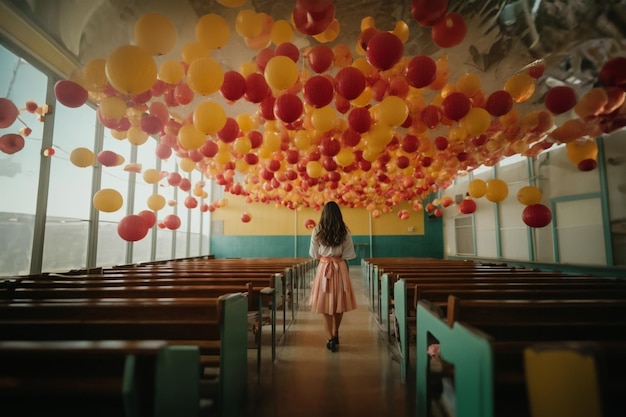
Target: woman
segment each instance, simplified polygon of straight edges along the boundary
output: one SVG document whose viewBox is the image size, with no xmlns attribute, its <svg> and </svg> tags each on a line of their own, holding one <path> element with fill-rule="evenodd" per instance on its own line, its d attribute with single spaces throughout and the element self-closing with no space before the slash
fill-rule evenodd
<svg viewBox="0 0 626 417">
<path fill-rule="evenodd" d="M 356 299 L 349 275 L 347 260 L 355 258 L 356 256 L 351 235 L 343 220 L 338 204 L 332 201 L 325 204 L 322 211 L 319 223 L 314 229 L 312 233 L 309 252 L 310 256 L 319 260 L 318 266 L 312 288 L 310 299 L 311 311 L 323 314 L 326 330 L 328 335 L 327 348 L 333 352 L 338 350 L 339 340 L 338 333 L 344 312 L 356 309 Z"/>
</svg>

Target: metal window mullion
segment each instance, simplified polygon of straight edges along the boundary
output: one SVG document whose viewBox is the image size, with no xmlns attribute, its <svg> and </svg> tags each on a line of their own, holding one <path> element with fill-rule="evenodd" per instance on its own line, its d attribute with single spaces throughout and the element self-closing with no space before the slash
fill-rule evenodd
<svg viewBox="0 0 626 417">
<path fill-rule="evenodd" d="M 93 198 L 95 194 L 101 187 L 102 171 L 102 166 L 99 164 L 95 164 L 92 169 L 92 182 L 90 204 L 89 224 L 88 233 L 87 252 L 86 267 L 91 268 L 97 266 L 98 236 L 99 238 L 99 210 L 96 209 L 93 204 Z M 103 149 L 104 137 L 104 126 L 98 121 L 96 120 L 94 136 L 94 153 L 97 154 Z"/>
</svg>

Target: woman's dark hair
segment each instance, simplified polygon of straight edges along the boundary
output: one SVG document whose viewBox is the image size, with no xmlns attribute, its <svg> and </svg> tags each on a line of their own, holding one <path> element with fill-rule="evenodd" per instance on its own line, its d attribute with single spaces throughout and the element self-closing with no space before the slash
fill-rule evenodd
<svg viewBox="0 0 626 417">
<path fill-rule="evenodd" d="M 345 224 L 339 207 L 337 203 L 332 201 L 325 204 L 322 211 L 318 227 L 317 236 L 318 240 L 324 245 L 333 247 L 341 245 L 349 231 Z"/>
</svg>

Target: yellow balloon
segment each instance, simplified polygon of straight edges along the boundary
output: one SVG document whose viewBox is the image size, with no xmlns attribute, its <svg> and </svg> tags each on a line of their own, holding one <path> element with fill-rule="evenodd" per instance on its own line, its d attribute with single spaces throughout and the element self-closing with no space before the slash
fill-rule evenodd
<svg viewBox="0 0 626 417">
<path fill-rule="evenodd" d="M 345 167 L 350 165 L 355 161 L 355 157 L 354 153 L 351 149 L 347 148 L 342 148 L 339 152 L 334 158 L 338 165 Z"/>
<path fill-rule="evenodd" d="M 190 64 L 196 60 L 202 58 L 206 58 L 210 57 L 211 50 L 199 42 L 191 42 L 184 45 L 181 54 L 183 60 L 186 64 Z"/>
<path fill-rule="evenodd" d="M 114 212 L 118 210 L 122 207 L 123 203 L 123 198 L 121 194 L 116 190 L 112 189 L 101 189 L 94 195 L 93 199 L 93 203 L 94 207 L 100 211 L 109 213 Z"/>
<path fill-rule="evenodd" d="M 336 114 L 334 108 L 331 106 L 325 106 L 325 107 L 314 109 L 311 114 L 311 122 L 314 128 L 319 132 L 326 132 L 332 129 L 334 125 Z"/>
<path fill-rule="evenodd" d="M 284 90 L 293 86 L 298 79 L 298 71 L 297 64 L 290 58 L 286 56 L 274 56 L 267 62 L 264 73 L 265 79 L 270 87 L 277 90 Z"/>
<path fill-rule="evenodd" d="M 245 9 L 239 11 L 236 17 L 235 24 L 235 29 L 237 33 L 241 36 L 245 38 L 253 38 L 259 35 L 263 28 L 263 20 L 260 14 L 258 14 L 255 10 L 249 9 Z"/>
<path fill-rule="evenodd" d="M 475 107 L 470 109 L 468 113 L 465 115 L 461 121 L 461 124 L 468 134 L 472 136 L 479 136 L 485 132 L 489 128 L 491 121 L 491 117 L 489 113 L 483 108 Z"/>
<path fill-rule="evenodd" d="M 235 168 L 238 172 L 243 173 L 247 173 L 249 170 L 249 165 L 245 160 L 241 159 L 237 159 L 235 163 Z"/>
<path fill-rule="evenodd" d="M 306 165 L 306 171 L 307 175 L 311 178 L 318 178 L 322 175 L 323 171 L 323 167 L 321 163 L 318 161 L 309 161 Z"/>
<path fill-rule="evenodd" d="M 537 186 L 525 186 L 519 189 L 517 194 L 517 198 L 519 202 L 525 205 L 532 205 L 540 203 L 542 198 L 542 192 Z"/>
<path fill-rule="evenodd" d="M 275 132 L 269 131 L 265 131 L 263 135 L 263 147 L 270 153 L 274 152 L 280 149 L 281 143 L 281 139 L 279 135 Z"/>
<path fill-rule="evenodd" d="M 339 21 L 335 18 L 323 32 L 312 37 L 321 43 L 326 43 L 334 41 L 338 37 L 340 30 L 340 26 Z"/>
<path fill-rule="evenodd" d="M 367 138 L 367 143 L 370 148 L 378 151 L 382 151 L 387 144 L 393 139 L 394 132 L 392 128 L 386 125 L 382 124 L 377 124 L 372 127 L 368 133 Z"/>
<path fill-rule="evenodd" d="M 225 111 L 220 104 L 212 101 L 205 101 L 197 106 L 193 114 L 193 124 L 197 129 L 205 134 L 214 135 L 223 128 L 227 120 L 227 116 Z"/>
<path fill-rule="evenodd" d="M 277 20 L 272 27 L 270 34 L 270 38 L 272 42 L 276 46 L 286 42 L 290 42 L 293 37 L 294 33 L 292 28 L 288 21 L 284 20 Z"/>
<path fill-rule="evenodd" d="M 183 79 L 185 75 L 185 70 L 183 66 L 179 61 L 172 59 L 164 60 L 159 67 L 158 74 L 158 78 L 162 81 L 168 84 L 174 85 L 179 83 Z"/>
<path fill-rule="evenodd" d="M 118 48 L 110 54 L 107 59 L 105 67 L 107 79 L 114 88 L 122 93 L 130 95 L 136 95 L 150 90 L 157 78 L 157 67 L 152 57 L 145 49 L 138 46 L 126 45 Z"/>
<path fill-rule="evenodd" d="M 149 197 L 148 196 L 147 205 L 151 210 L 156 211 L 160 210 L 165 207 L 166 203 L 166 200 L 164 196 L 158 194 L 154 194 Z"/>
<path fill-rule="evenodd" d="M 247 133 L 251 131 L 255 127 L 255 123 L 251 116 L 246 113 L 242 113 L 236 116 L 236 120 L 238 124 L 240 129 L 243 133 Z"/>
<path fill-rule="evenodd" d="M 120 131 L 113 129 L 110 130 L 111 135 L 114 139 L 121 140 L 123 140 L 127 138 L 127 131 Z"/>
<path fill-rule="evenodd" d="M 195 28 L 195 35 L 198 42 L 210 50 L 218 49 L 226 45 L 230 37 L 230 28 L 226 19 L 219 15 L 211 13 L 202 16 L 197 22 Z"/>
<path fill-rule="evenodd" d="M 408 40 L 409 34 L 409 28 L 407 24 L 403 21 L 401 20 L 396 23 L 396 24 L 392 33 L 395 35 L 404 43 Z"/>
<path fill-rule="evenodd" d="M 189 158 L 184 158 L 180 159 L 179 164 L 181 170 L 188 173 L 194 170 L 196 166 L 195 162 Z"/>
<path fill-rule="evenodd" d="M 351 101 L 351 104 L 357 107 L 363 107 L 367 106 L 370 102 L 372 98 L 372 90 L 368 87 L 366 87 L 363 91 L 360 96 L 355 99 Z"/>
<path fill-rule="evenodd" d="M 108 97 L 104 97 L 100 102 L 100 114 L 106 118 L 119 121 L 126 115 L 127 107 L 125 102 L 122 98 L 115 96 L 110 96 Z"/>
<path fill-rule="evenodd" d="M 257 67 L 256 62 L 250 61 L 241 64 L 239 70 L 240 74 L 245 78 L 249 75 L 256 72 L 257 71 Z"/>
<path fill-rule="evenodd" d="M 307 130 L 298 130 L 295 135 L 294 140 L 296 147 L 300 150 L 308 150 L 311 145 L 312 138 L 311 137 L 311 132 Z"/>
<path fill-rule="evenodd" d="M 399 126 L 405 121 L 408 115 L 408 106 L 404 100 L 397 96 L 387 96 L 378 104 L 378 112 L 379 122 L 389 126 Z"/>
<path fill-rule="evenodd" d="M 463 75 L 457 80 L 456 87 L 456 91 L 460 92 L 464 94 L 468 97 L 472 97 L 480 91 L 481 87 L 481 82 L 479 77 L 474 73 L 468 73 Z"/>
<path fill-rule="evenodd" d="M 143 178 L 146 183 L 151 184 L 155 184 L 159 182 L 160 178 L 160 172 L 155 169 L 148 169 L 143 172 Z"/>
<path fill-rule="evenodd" d="M 492 202 L 500 202 L 504 200 L 508 195 L 508 187 L 507 183 L 502 180 L 493 178 L 487 181 L 487 187 L 485 195 L 486 199 Z"/>
<path fill-rule="evenodd" d="M 219 90 L 222 85 L 224 78 L 223 70 L 219 62 L 209 57 L 197 58 L 190 65 L 187 72 L 187 81 L 189 86 L 195 93 L 203 95 L 211 94 Z"/>
<path fill-rule="evenodd" d="M 230 150 L 227 148 L 229 147 L 225 147 L 220 149 L 216 155 L 214 156 L 214 160 L 218 163 L 222 165 L 226 164 L 231 161 L 231 155 Z"/>
<path fill-rule="evenodd" d="M 484 196 L 487 190 L 487 185 L 485 181 L 481 179 L 474 179 L 468 183 L 468 193 L 471 197 L 476 198 L 480 198 Z"/>
<path fill-rule="evenodd" d="M 134 33 L 135 43 L 146 50 L 150 55 L 162 55 L 166 54 L 172 50 L 176 42 L 176 29 L 172 22 L 165 16 L 159 13 L 152 12 L 144 15 L 137 20 L 134 27 Z"/>
<path fill-rule="evenodd" d="M 70 155 L 70 160 L 75 166 L 83 168 L 91 166 L 95 163 L 95 156 L 93 152 L 89 149 L 82 147 L 78 147 L 73 150 Z"/>
<path fill-rule="evenodd" d="M 134 145 L 139 146 L 145 143 L 148 139 L 149 135 L 142 131 L 140 127 L 136 126 L 133 126 L 127 130 L 127 137 L 129 142 Z"/>
<path fill-rule="evenodd" d="M 509 92 L 516 103 L 520 103 L 525 101 L 529 99 L 533 94 L 535 90 L 535 83 L 533 78 L 529 74 L 525 73 L 519 73 L 509 77 L 505 83 L 503 90 Z"/>
<path fill-rule="evenodd" d="M 251 148 L 251 142 L 249 138 L 245 136 L 243 136 L 236 139 L 235 140 L 233 144 L 233 150 L 240 155 L 244 155 L 250 152 Z"/>
<path fill-rule="evenodd" d="M 178 143 L 184 148 L 188 150 L 194 150 L 200 148 L 204 144 L 206 140 L 206 136 L 203 132 L 199 130 L 193 125 L 185 125 L 180 128 L 178 135 Z"/>
<path fill-rule="evenodd" d="M 583 141 L 573 141 L 566 143 L 566 156 L 573 164 L 578 165 L 582 161 L 588 159 L 597 159 L 598 149 L 597 144 L 595 140 L 587 140 Z"/>
<path fill-rule="evenodd" d="M 85 84 L 85 88 L 92 92 L 103 92 L 107 84 L 106 69 L 105 71 L 106 60 L 102 58 L 97 58 L 91 60 L 85 64 L 82 71 Z"/>
</svg>

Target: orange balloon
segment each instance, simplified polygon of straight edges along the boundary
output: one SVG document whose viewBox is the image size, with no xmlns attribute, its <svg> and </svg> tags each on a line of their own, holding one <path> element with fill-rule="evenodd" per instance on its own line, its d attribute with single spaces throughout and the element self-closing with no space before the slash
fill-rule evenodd
<svg viewBox="0 0 626 417">
<path fill-rule="evenodd" d="M 142 47 L 130 45 L 126 45 L 118 48 L 107 58 L 105 69 L 107 78 L 112 86 L 117 90 L 122 93 L 130 95 L 137 95 L 150 90 L 157 78 L 157 67 L 151 55 Z"/>
<path fill-rule="evenodd" d="M 529 99 L 533 94 L 535 90 L 535 80 L 527 73 L 518 73 L 510 77 L 505 83 L 503 90 L 509 92 L 516 103 L 520 103 Z"/>
</svg>

